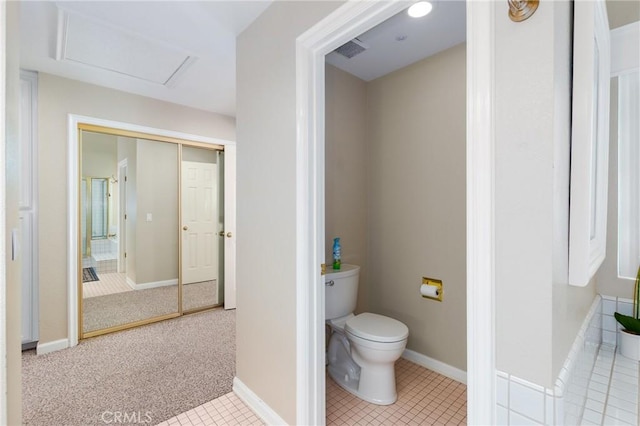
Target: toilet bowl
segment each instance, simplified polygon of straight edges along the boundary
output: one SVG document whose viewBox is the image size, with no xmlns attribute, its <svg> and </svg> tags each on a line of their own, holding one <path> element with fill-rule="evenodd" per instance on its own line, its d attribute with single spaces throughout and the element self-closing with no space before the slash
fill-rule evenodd
<svg viewBox="0 0 640 426">
<path fill-rule="evenodd" d="M 405 349 L 408 337 L 408 327 L 401 322 L 388 317 L 372 313 L 353 314 L 356 300 L 359 271 L 359 266 L 343 264 L 340 272 L 328 273 L 325 278 L 326 306 L 327 323 L 330 325 L 332 332 L 327 353 L 329 375 L 341 387 L 365 401 L 380 405 L 393 404 L 397 399 L 394 365 Z"/>
</svg>

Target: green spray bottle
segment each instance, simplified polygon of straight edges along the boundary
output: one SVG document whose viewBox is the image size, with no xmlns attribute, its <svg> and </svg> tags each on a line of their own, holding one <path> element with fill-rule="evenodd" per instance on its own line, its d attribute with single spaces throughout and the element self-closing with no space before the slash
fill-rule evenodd
<svg viewBox="0 0 640 426">
<path fill-rule="evenodd" d="M 341 251 L 340 238 L 336 237 L 335 239 L 334 237 L 333 250 L 333 269 L 338 271 L 341 267 Z"/>
</svg>

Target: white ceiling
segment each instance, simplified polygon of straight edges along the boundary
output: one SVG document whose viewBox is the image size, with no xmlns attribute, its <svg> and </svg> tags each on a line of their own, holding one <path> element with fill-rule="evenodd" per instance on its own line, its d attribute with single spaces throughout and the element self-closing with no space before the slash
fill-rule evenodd
<svg viewBox="0 0 640 426">
<path fill-rule="evenodd" d="M 465 41 L 466 37 L 466 4 L 464 0 L 432 0 L 433 8 L 432 12 L 423 18 L 412 18 L 407 15 L 406 11 L 402 11 L 357 38 L 370 48 L 362 53 L 349 59 L 334 52 L 328 54 L 326 58 L 327 62 L 366 81 L 370 81 L 406 66 Z"/>
<path fill-rule="evenodd" d="M 73 2 L 21 1 L 21 67 L 192 107 L 233 116 L 235 112 L 235 38 L 270 5 L 272 0 L 160 1 L 77 1 Z M 402 12 L 363 34 L 360 39 L 370 46 L 367 51 L 349 60 L 334 53 L 327 55 L 328 62 L 367 81 L 401 68 L 465 40 L 465 2 L 460 0 L 434 0 L 434 10 L 424 18 L 412 19 Z M 396 41 L 397 36 L 407 36 L 403 42 Z"/>
<path fill-rule="evenodd" d="M 89 1 L 67 2 L 29 1 L 21 3 L 21 68 L 35 70 L 209 111 L 235 116 L 235 38 L 270 5 L 271 0 L 237 1 Z M 59 26 L 66 38 L 59 41 Z"/>
</svg>

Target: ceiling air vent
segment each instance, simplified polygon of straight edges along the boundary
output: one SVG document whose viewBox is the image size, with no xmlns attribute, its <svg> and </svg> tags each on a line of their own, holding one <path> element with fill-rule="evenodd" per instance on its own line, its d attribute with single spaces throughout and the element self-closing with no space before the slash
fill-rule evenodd
<svg viewBox="0 0 640 426">
<path fill-rule="evenodd" d="M 357 39 L 354 39 L 335 49 L 335 52 L 349 59 L 350 59 L 359 54 L 363 52 L 369 48 L 368 46 Z"/>
</svg>

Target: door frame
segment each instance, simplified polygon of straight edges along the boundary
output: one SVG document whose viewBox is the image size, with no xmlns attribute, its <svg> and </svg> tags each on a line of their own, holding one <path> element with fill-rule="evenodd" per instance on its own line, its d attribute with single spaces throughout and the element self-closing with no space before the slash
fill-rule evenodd
<svg viewBox="0 0 640 426">
<path fill-rule="evenodd" d="M 119 183 L 121 184 L 118 189 L 118 250 L 117 269 L 118 273 L 127 273 L 126 260 L 125 256 L 127 244 L 126 243 L 127 234 L 125 217 L 127 213 L 127 181 L 126 177 L 128 172 L 128 158 L 125 158 L 117 163 L 118 171 L 117 178 Z"/>
<path fill-rule="evenodd" d="M 321 266 L 324 262 L 324 193 L 325 55 L 341 45 L 407 7 L 407 3 L 401 0 L 381 2 L 349 1 L 296 39 L 296 110 L 297 114 L 296 173 L 297 243 L 296 302 L 296 376 L 297 396 L 296 415 L 298 424 L 326 424 L 324 345 L 324 289 Z M 495 424 L 496 386 L 494 296 L 494 100 L 494 26 L 495 2 L 467 0 L 467 302 L 467 328 L 467 370 L 468 420 L 470 424 Z"/>
<path fill-rule="evenodd" d="M 78 262 L 79 238 L 78 232 L 79 206 L 80 153 L 78 125 L 83 124 L 99 126 L 138 133 L 141 133 L 214 145 L 221 145 L 225 147 L 235 147 L 235 141 L 207 137 L 180 132 L 121 122 L 74 114 L 68 114 L 67 131 L 68 136 L 67 151 L 68 156 L 67 185 L 68 196 L 67 247 L 68 261 L 67 265 L 68 287 L 68 340 L 66 345 L 57 346 L 56 349 L 77 346 L 79 338 L 79 326 L 78 271 L 79 266 Z"/>
<path fill-rule="evenodd" d="M 6 325 L 7 323 L 6 300 L 6 256 L 8 248 L 6 233 L 6 199 L 4 195 L 6 192 L 6 158 L 5 154 L 6 142 L 6 49 L 7 42 L 6 35 L 6 6 L 7 2 L 3 1 L 0 4 L 0 194 L 4 194 L 0 197 L 0 269 L 3 271 L 0 275 L 0 317 Z M 0 424 L 6 424 L 7 420 L 7 380 L 6 341 L 6 327 L 0 327 Z"/>
</svg>

